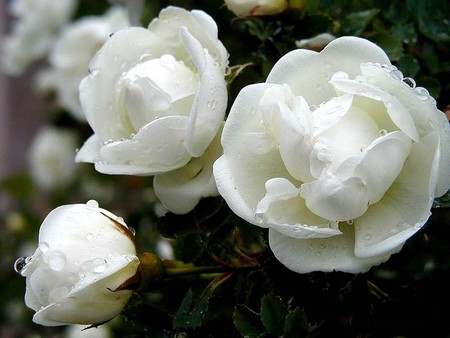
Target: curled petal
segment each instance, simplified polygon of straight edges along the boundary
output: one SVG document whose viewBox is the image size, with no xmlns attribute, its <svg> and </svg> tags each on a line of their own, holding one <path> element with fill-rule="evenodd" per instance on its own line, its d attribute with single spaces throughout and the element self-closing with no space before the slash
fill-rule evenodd
<svg viewBox="0 0 450 338">
<path fill-rule="evenodd" d="M 372 205 L 364 215 L 355 221 L 356 236 L 355 254 L 359 257 L 366 257 L 380 255 L 402 246 L 404 242 L 421 228 L 430 215 L 430 210 L 433 200 L 437 179 L 439 157 L 438 152 L 438 145 L 439 139 L 438 134 L 433 132 L 412 147 L 411 152 L 404 165 L 402 171 L 396 180 L 378 203 Z"/>
</svg>

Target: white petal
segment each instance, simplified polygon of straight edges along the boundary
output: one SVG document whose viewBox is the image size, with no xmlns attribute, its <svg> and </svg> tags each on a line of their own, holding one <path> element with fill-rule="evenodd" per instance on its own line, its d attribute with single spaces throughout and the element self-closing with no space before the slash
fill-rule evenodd
<svg viewBox="0 0 450 338">
<path fill-rule="evenodd" d="M 182 168 L 162 174 L 154 176 L 154 185 L 155 193 L 167 210 L 177 214 L 184 214 L 189 212 L 196 206 L 200 199 L 204 197 L 217 196 L 218 192 L 213 175 L 213 164 L 218 157 L 222 154 L 222 148 L 220 142 L 221 133 L 218 133 L 216 137 L 200 158 L 192 158 L 190 162 Z"/>
<path fill-rule="evenodd" d="M 101 140 L 100 140 L 96 134 L 94 134 L 88 138 L 83 145 L 76 154 L 75 159 L 76 162 L 83 162 L 94 163 L 98 161 L 99 159 L 99 154 L 102 144 Z"/>
<path fill-rule="evenodd" d="M 340 235 L 329 238 L 317 239 L 299 239 L 286 236 L 272 229 L 269 230 L 269 245 L 275 256 L 279 261 L 289 269 L 298 273 L 307 273 L 315 271 L 322 271 L 326 272 L 335 271 L 340 271 L 350 273 L 359 273 L 368 271 L 373 266 L 377 265 L 386 261 L 394 251 L 384 255 L 367 258 L 359 258 L 354 255 L 353 250 L 354 240 L 353 227 L 342 223 L 339 228 L 344 232 Z"/>
<path fill-rule="evenodd" d="M 356 233 L 356 239 L 355 254 L 359 257 L 369 257 L 386 253 L 400 246 L 410 237 L 420 229 L 427 220 L 430 214 L 430 210 L 434 197 L 438 167 L 437 161 L 438 157 L 438 133 L 432 133 L 423 139 L 417 144 L 413 144 L 411 152 L 405 163 L 402 171 L 397 179 L 379 202 L 369 207 L 368 211 L 361 217 L 355 221 Z"/>
<path fill-rule="evenodd" d="M 134 67 L 143 55 L 151 55 L 155 57 L 157 53 L 163 54 L 167 53 L 167 47 L 163 45 L 157 37 L 146 29 L 138 27 L 123 28 L 110 37 L 92 60 L 89 66 L 91 74 L 82 80 L 80 84 L 80 100 L 83 110 L 90 125 L 94 131 L 102 141 L 127 137 L 135 131 L 127 124 L 122 115 L 125 113 L 122 108 L 117 105 L 119 101 L 120 88 L 114 87 L 122 77 L 123 73 Z"/>
<path fill-rule="evenodd" d="M 180 37 L 185 47 L 192 59 L 199 73 L 200 79 L 200 83 L 192 107 L 189 119 L 189 133 L 187 141 L 188 152 L 193 156 L 197 157 L 201 155 L 215 136 L 223 120 L 227 103 L 227 91 L 223 68 L 218 64 L 217 60 L 212 57 L 209 52 L 205 53 L 204 48 L 197 39 L 193 36 L 184 27 L 180 31 Z"/>
<path fill-rule="evenodd" d="M 107 144 L 102 147 L 100 153 L 100 162 L 96 169 L 102 172 L 110 174 L 128 174 L 130 169 L 135 175 L 151 175 L 176 169 L 185 165 L 191 158 L 186 149 L 185 143 L 188 120 L 188 118 L 183 116 L 169 116 L 161 118 L 150 123 L 140 130 L 133 138 L 122 141 L 118 141 Z"/>
<path fill-rule="evenodd" d="M 36 313 L 33 318 L 34 322 L 47 326 L 55 326 L 69 324 L 99 324 L 109 320 L 119 314 L 128 301 L 132 294 L 131 290 L 125 290 L 113 292 L 119 285 L 135 274 L 139 263 L 138 259 L 135 255 L 132 259 L 128 256 L 123 256 L 115 257 L 114 260 L 100 276 L 94 272 L 83 280 L 71 291 L 67 298 L 43 308 Z"/>
<path fill-rule="evenodd" d="M 287 172 L 278 151 L 272 151 L 262 155 L 256 154 L 246 146 L 246 134 L 254 132 L 265 132 L 264 128 L 261 123 L 261 114 L 259 110 L 259 103 L 265 91 L 271 85 L 263 84 L 257 84 L 248 86 L 241 90 L 232 107 L 225 123 L 221 141 L 225 153 L 215 162 L 213 170 L 219 192 L 226 201 L 233 212 L 253 224 L 258 224 L 254 218 L 257 203 L 265 196 L 265 182 L 274 177 L 284 177 L 292 179 Z"/>
<path fill-rule="evenodd" d="M 373 143 L 364 151 L 359 163 L 356 165 L 354 174 L 365 182 L 368 188 L 370 204 L 374 204 L 380 200 L 402 170 L 405 161 L 409 154 L 411 147 L 411 140 L 403 133 L 398 131 L 390 133 L 385 136 L 378 139 Z"/>
<path fill-rule="evenodd" d="M 360 216 L 367 210 L 369 201 L 367 188 L 363 181 L 359 178 L 353 177 L 343 180 L 335 176 L 326 173 L 316 180 L 309 183 L 305 183 L 300 187 L 301 196 L 305 199 L 308 209 L 319 216 L 329 220 L 344 221 L 351 220 Z"/>
<path fill-rule="evenodd" d="M 314 112 L 313 136 L 316 136 L 340 121 L 343 117 L 349 110 L 352 104 L 353 96 L 344 94 L 340 96 L 332 98 L 332 99 L 320 105 Z"/>
<path fill-rule="evenodd" d="M 288 236 L 298 238 L 321 238 L 330 237 L 341 233 L 337 228 L 337 224 L 332 224 L 327 220 L 319 217 L 308 210 L 303 199 L 299 195 L 299 189 L 294 186 L 291 182 L 283 178 L 275 178 L 266 182 L 266 188 L 267 192 L 265 196 L 259 203 L 257 207 L 255 218 L 260 222 L 260 226 L 272 228 Z M 330 225 L 336 226 L 331 230 Z"/>
<path fill-rule="evenodd" d="M 301 49 L 292 51 L 288 53 L 279 60 L 272 69 L 266 81 L 270 83 L 286 84 L 290 86 L 295 95 L 299 95 L 304 96 L 308 103 L 317 106 L 335 96 L 335 91 L 332 85 L 328 83 L 334 73 L 338 71 L 346 72 L 351 78 L 360 75 L 359 65 L 364 62 L 370 62 L 384 64 L 391 64 L 384 51 L 376 45 L 364 39 L 355 37 L 342 37 L 330 42 L 320 53 Z"/>
<path fill-rule="evenodd" d="M 415 141 L 418 141 L 419 135 L 409 110 L 397 97 L 392 95 L 382 87 L 381 88 L 377 87 L 370 83 L 366 83 L 355 80 L 343 79 L 339 77 L 334 77 L 329 81 L 336 89 L 345 93 L 367 97 L 374 100 L 383 102 L 390 117 L 397 127 Z M 405 86 L 398 82 L 397 86 Z"/>
</svg>

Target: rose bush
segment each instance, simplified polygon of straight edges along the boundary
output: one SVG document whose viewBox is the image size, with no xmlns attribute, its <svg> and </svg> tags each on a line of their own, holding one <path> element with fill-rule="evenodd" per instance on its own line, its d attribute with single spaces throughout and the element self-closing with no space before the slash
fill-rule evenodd
<svg viewBox="0 0 450 338">
<path fill-rule="evenodd" d="M 50 326 L 70 324 L 99 324 L 109 320 L 119 314 L 131 296 L 132 290 L 117 289 L 136 274 L 139 264 L 132 232 L 121 219 L 106 210 L 99 208 L 95 201 L 90 201 L 86 204 L 63 205 L 51 211 L 42 224 L 39 233 L 39 246 L 31 257 L 19 259 L 16 263 L 16 268 L 26 279 L 25 304 L 36 312 L 32 320 L 39 324 Z"/>
<path fill-rule="evenodd" d="M 148 29 L 133 27 L 118 31 L 103 46 L 90 64 L 90 75 L 81 82 L 80 93 L 81 104 L 87 119 L 94 132 L 82 147 L 76 157 L 77 162 L 91 162 L 99 172 L 110 174 L 151 175 L 165 173 L 182 168 L 193 160 L 202 156 L 217 134 L 222 124 L 227 102 L 227 91 L 225 79 L 228 54 L 217 36 L 217 25 L 204 11 L 194 10 L 190 12 L 178 7 L 169 7 L 162 10 L 159 16 L 150 23 Z M 155 189 L 166 180 L 159 180 Z"/>
<path fill-rule="evenodd" d="M 446 193 L 450 184 L 450 127 L 445 115 L 436 108 L 436 102 L 423 87 L 415 87 L 413 80 L 405 77 L 390 61 L 382 49 L 364 39 L 353 37 L 343 37 L 333 41 L 319 53 L 307 50 L 295 50 L 285 55 L 275 64 L 265 83 L 251 85 L 242 89 L 232 107 L 221 138 L 225 154 L 214 163 L 214 173 L 219 191 L 234 212 L 252 224 L 269 228 L 269 245 L 277 259 L 291 270 L 302 273 L 318 270 L 327 271 L 362 272 L 386 260 L 401 249 L 406 240 L 419 230 L 429 217 L 433 199 Z"/>
</svg>

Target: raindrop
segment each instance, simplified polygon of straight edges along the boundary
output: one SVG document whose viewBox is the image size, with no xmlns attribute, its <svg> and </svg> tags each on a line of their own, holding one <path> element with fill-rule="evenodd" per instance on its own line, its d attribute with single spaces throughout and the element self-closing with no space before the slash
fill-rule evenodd
<svg viewBox="0 0 450 338">
<path fill-rule="evenodd" d="M 98 202 L 95 200 L 89 200 L 86 204 L 87 207 L 96 208 L 100 207 L 99 206 Z"/>
<path fill-rule="evenodd" d="M 402 81 L 411 88 L 415 88 L 416 87 L 416 83 L 415 80 L 409 77 L 404 77 Z"/>
<path fill-rule="evenodd" d="M 145 62 L 150 60 L 153 59 L 153 56 L 149 53 L 145 54 L 144 54 L 140 57 L 139 61 L 141 62 Z"/>
<path fill-rule="evenodd" d="M 389 73 L 393 78 L 394 78 L 398 80 L 403 80 L 403 73 L 397 69 L 393 70 Z"/>
<path fill-rule="evenodd" d="M 332 77 L 331 81 L 342 80 L 347 80 L 349 78 L 348 74 L 342 71 L 337 71 L 339 72 L 334 73 Z"/>
<path fill-rule="evenodd" d="M 17 273 L 21 273 L 21 272 L 27 264 L 29 262 L 30 258 L 28 257 L 21 257 L 17 259 L 14 264 L 14 269 Z"/>
<path fill-rule="evenodd" d="M 42 242 L 38 244 L 38 246 L 41 252 L 43 253 L 47 252 L 49 248 L 49 244 L 46 242 Z"/>
<path fill-rule="evenodd" d="M 50 269 L 54 270 L 55 271 L 59 271 L 63 269 L 66 263 L 66 258 L 65 254 L 59 251 L 54 251 L 49 255 L 48 262 Z"/>
<path fill-rule="evenodd" d="M 419 99 L 423 101 L 427 100 L 429 98 L 429 94 L 428 90 L 422 87 L 416 87 L 414 91 Z"/>
<path fill-rule="evenodd" d="M 382 128 L 379 132 L 379 136 L 382 137 L 387 135 L 388 134 L 387 130 L 383 129 Z"/>
<path fill-rule="evenodd" d="M 348 220 L 347 219 L 347 224 L 352 225 L 354 224 L 354 220 L 352 219 Z"/>
<path fill-rule="evenodd" d="M 129 227 L 129 230 L 134 237 L 136 235 L 136 231 L 133 227 Z"/>
<path fill-rule="evenodd" d="M 104 264 L 102 264 L 94 268 L 93 271 L 95 273 L 103 273 L 106 269 L 106 262 L 105 260 Z"/>
<path fill-rule="evenodd" d="M 213 110 L 214 110 L 217 104 L 216 100 L 210 100 L 212 101 L 208 101 L 207 104 L 208 108 L 209 108 Z"/>
</svg>

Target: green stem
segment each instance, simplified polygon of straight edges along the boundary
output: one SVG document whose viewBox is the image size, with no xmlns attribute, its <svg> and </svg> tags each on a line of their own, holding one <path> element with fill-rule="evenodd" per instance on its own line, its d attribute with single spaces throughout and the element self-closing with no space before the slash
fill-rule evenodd
<svg viewBox="0 0 450 338">
<path fill-rule="evenodd" d="M 194 266 L 190 267 L 166 267 L 165 271 L 165 275 L 169 277 L 182 276 L 201 274 L 208 273 L 221 273 L 229 271 L 231 269 L 221 266 Z"/>
</svg>

